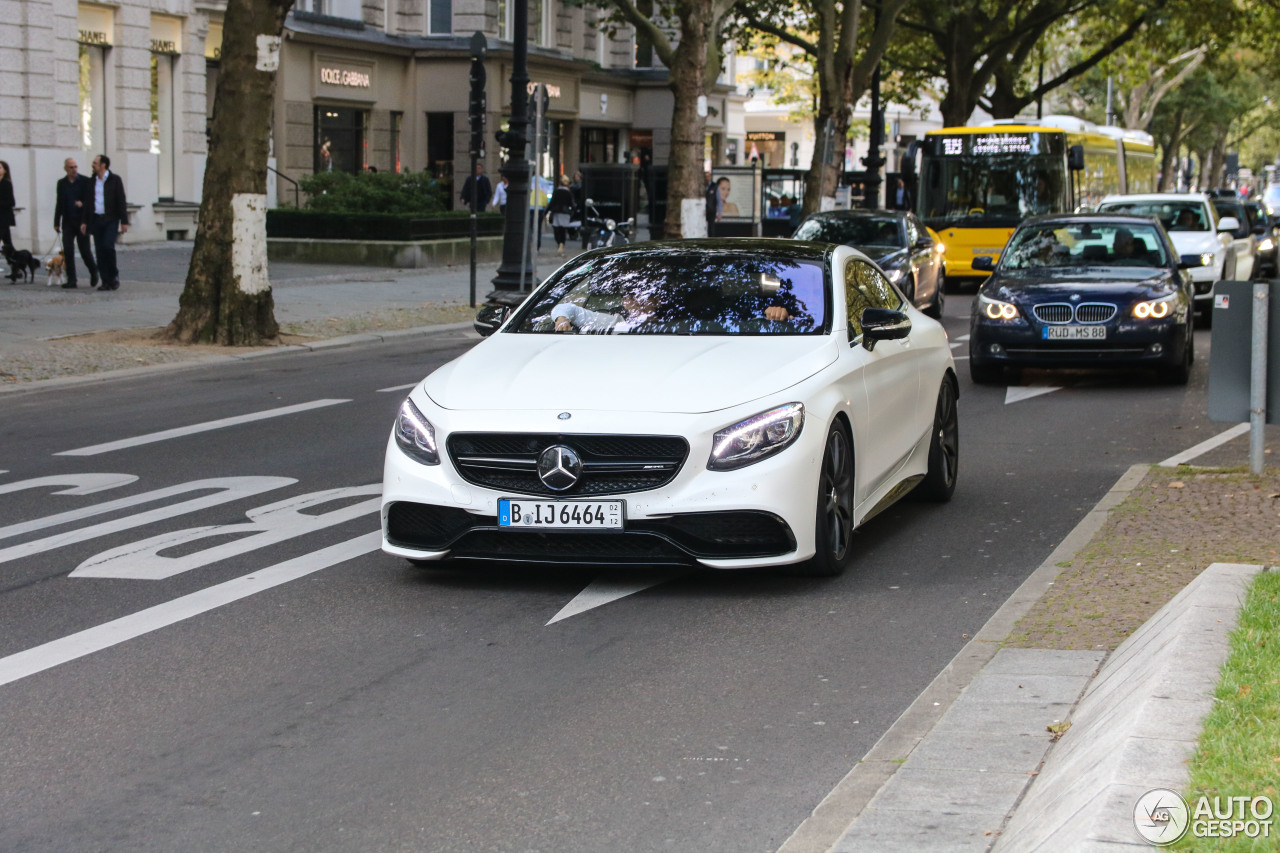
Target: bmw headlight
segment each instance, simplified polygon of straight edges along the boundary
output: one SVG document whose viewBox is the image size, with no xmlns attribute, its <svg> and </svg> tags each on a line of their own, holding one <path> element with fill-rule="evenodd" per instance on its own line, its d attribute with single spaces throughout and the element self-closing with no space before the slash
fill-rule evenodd
<svg viewBox="0 0 1280 853">
<path fill-rule="evenodd" d="M 434 427 L 410 400 L 406 399 L 401 408 L 396 420 L 394 434 L 397 445 L 408 455 L 423 464 L 432 465 L 440 463 Z"/>
<path fill-rule="evenodd" d="M 1011 303 L 993 299 L 979 295 L 978 303 L 980 312 L 990 320 L 1001 320 L 1008 321 L 1017 318 L 1019 313 L 1017 307 Z"/>
<path fill-rule="evenodd" d="M 798 402 L 784 405 L 759 413 L 716 432 L 713 438 L 712 450 L 707 467 L 711 470 L 727 471 L 747 466 L 781 451 L 794 442 L 801 432 L 804 420 L 804 405 Z"/>
<path fill-rule="evenodd" d="M 1261 242 L 1258 247 L 1258 251 L 1263 253 L 1270 252 L 1276 246 L 1272 238 L 1268 237 Z"/>
<path fill-rule="evenodd" d="M 1172 294 L 1157 299 L 1140 302 L 1134 305 L 1132 313 L 1135 318 L 1142 319 L 1162 319 L 1169 316 L 1174 310 L 1176 306 L 1177 294 Z"/>
</svg>

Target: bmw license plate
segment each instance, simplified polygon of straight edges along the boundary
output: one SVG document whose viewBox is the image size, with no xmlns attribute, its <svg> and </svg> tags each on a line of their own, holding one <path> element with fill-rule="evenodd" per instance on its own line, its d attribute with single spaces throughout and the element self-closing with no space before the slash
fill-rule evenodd
<svg viewBox="0 0 1280 853">
<path fill-rule="evenodd" d="M 1106 338 L 1107 330 L 1105 326 L 1063 325 L 1056 325 L 1043 327 L 1042 337 L 1046 340 L 1102 340 Z"/>
<path fill-rule="evenodd" d="M 624 502 L 620 500 L 600 501 L 536 501 L 525 499 L 499 499 L 498 504 L 498 523 L 500 528 L 530 528 L 619 530 L 623 528 Z"/>
</svg>

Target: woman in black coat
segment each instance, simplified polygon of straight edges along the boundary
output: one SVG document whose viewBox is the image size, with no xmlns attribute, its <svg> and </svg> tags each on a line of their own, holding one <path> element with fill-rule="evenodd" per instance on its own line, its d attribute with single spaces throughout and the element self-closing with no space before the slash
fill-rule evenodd
<svg viewBox="0 0 1280 853">
<path fill-rule="evenodd" d="M 3 247 L 6 256 L 13 253 L 14 249 L 11 238 L 10 227 L 16 225 L 14 209 L 16 203 L 8 163 L 0 160 L 0 243 Z"/>
<path fill-rule="evenodd" d="M 566 175 L 561 175 L 560 184 L 554 191 L 548 203 L 548 211 L 554 230 L 555 240 L 558 246 L 557 254 L 561 256 L 565 255 L 565 245 L 574 207 L 574 198 L 570 188 L 570 178 Z"/>
</svg>

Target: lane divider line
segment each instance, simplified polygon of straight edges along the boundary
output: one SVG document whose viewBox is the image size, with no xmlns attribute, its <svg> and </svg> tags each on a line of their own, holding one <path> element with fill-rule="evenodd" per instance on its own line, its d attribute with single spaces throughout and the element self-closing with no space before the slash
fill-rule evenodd
<svg viewBox="0 0 1280 853">
<path fill-rule="evenodd" d="M 206 422 L 162 431 L 126 439 L 55 453 L 56 456 L 91 456 L 118 450 L 233 426 L 350 402 L 348 399 L 322 399 L 304 403 Z"/>
<path fill-rule="evenodd" d="M 1250 423 L 1241 423 L 1211 438 L 1201 442 L 1176 455 L 1158 463 L 1158 467 L 1176 467 L 1194 459 L 1249 431 Z"/>
<path fill-rule="evenodd" d="M 0 659 L 0 687 L 7 684 L 125 642 L 332 566 L 378 550 L 381 546 L 381 531 L 375 531 L 204 589 Z"/>
<path fill-rule="evenodd" d="M 377 393 L 384 393 L 401 391 L 411 389 L 417 386 L 421 381 L 420 379 L 418 382 L 410 383 L 405 385 L 401 385 L 385 388 L 377 389 Z"/>
</svg>

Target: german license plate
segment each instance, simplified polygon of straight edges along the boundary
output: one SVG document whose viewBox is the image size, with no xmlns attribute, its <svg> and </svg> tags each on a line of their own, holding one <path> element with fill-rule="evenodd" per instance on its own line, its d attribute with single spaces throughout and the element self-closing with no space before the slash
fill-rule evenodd
<svg viewBox="0 0 1280 853">
<path fill-rule="evenodd" d="M 499 499 L 498 504 L 498 523 L 500 528 L 587 529 L 623 529 L 624 502 L 620 500 L 602 501 L 537 501 L 526 499 Z"/>
<path fill-rule="evenodd" d="M 1044 326 L 1042 334 L 1044 340 L 1102 340 L 1106 338 L 1107 330 L 1105 326 L 1061 325 L 1057 326 Z"/>
</svg>

